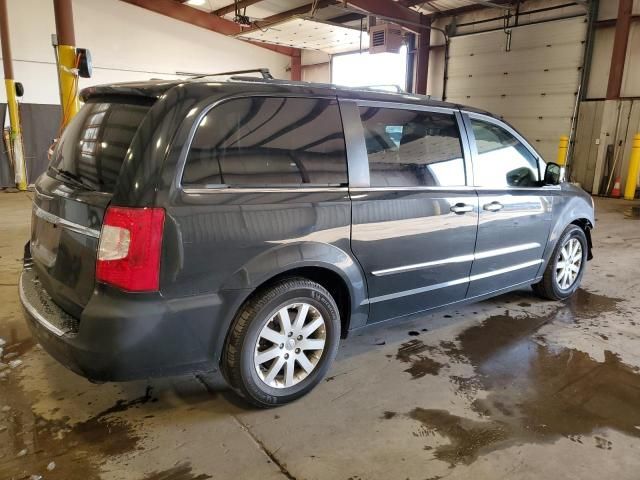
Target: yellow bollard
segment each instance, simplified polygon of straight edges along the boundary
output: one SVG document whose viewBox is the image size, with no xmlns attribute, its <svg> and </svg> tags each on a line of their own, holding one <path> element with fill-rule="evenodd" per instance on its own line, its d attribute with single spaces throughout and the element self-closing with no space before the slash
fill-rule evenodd
<svg viewBox="0 0 640 480">
<path fill-rule="evenodd" d="M 73 71 L 76 67 L 76 50 L 74 46 L 64 45 L 58 45 L 58 63 L 60 95 L 62 108 L 62 126 L 65 127 L 77 113 L 80 107 L 78 97 L 78 83 L 77 74 Z"/>
<path fill-rule="evenodd" d="M 636 134 L 633 141 L 627 178 L 624 194 L 624 200 L 634 200 L 638 179 L 638 175 L 640 168 L 640 134 Z"/>
<path fill-rule="evenodd" d="M 563 135 L 560 138 L 560 142 L 559 142 L 557 159 L 556 163 L 561 166 L 564 166 L 566 162 L 567 153 L 569 141 L 569 137 Z"/>
</svg>

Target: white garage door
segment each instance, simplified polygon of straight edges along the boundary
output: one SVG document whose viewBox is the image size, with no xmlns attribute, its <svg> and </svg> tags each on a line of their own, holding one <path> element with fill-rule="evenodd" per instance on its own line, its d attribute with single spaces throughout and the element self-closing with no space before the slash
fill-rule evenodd
<svg viewBox="0 0 640 480">
<path fill-rule="evenodd" d="M 569 135 L 580 77 L 587 28 L 584 17 L 580 17 L 512 28 L 510 51 L 506 51 L 507 36 L 503 31 L 487 32 L 451 38 L 447 93 L 447 100 L 484 109 L 502 117 L 520 131 L 547 161 L 555 161 L 559 135 Z"/>
</svg>

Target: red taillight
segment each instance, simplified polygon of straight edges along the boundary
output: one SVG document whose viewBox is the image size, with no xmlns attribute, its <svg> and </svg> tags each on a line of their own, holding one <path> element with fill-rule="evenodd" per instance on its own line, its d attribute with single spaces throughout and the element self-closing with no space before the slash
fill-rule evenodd
<svg viewBox="0 0 640 480">
<path fill-rule="evenodd" d="M 99 245 L 96 269 L 96 281 L 107 283 L 128 291 L 157 291 L 159 287 L 160 259 L 165 213 L 163 208 L 141 208 L 109 207 L 105 214 Z"/>
</svg>

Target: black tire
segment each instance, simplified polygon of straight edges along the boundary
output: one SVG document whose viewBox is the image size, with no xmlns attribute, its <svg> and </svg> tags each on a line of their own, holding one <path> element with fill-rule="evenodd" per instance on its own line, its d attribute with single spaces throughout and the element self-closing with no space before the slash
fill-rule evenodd
<svg viewBox="0 0 640 480">
<path fill-rule="evenodd" d="M 534 292 L 540 297 L 551 300 L 563 300 L 573 295 L 579 287 L 586 267 L 588 252 L 588 245 L 585 233 L 580 227 L 572 224 L 567 227 L 559 239 L 550 258 L 542 278 L 538 283 L 532 285 Z M 580 265 L 580 269 L 574 282 L 568 288 L 564 289 L 559 286 L 556 280 L 556 266 L 558 262 L 561 249 L 572 238 L 577 239 L 582 248 L 582 260 Z"/>
<path fill-rule="evenodd" d="M 232 324 L 225 346 L 222 358 L 222 371 L 231 387 L 254 405 L 263 408 L 279 406 L 295 400 L 305 395 L 317 385 L 325 375 L 334 359 L 339 345 L 341 322 L 338 308 L 333 298 L 327 290 L 319 284 L 304 278 L 296 277 L 282 280 L 257 292 L 240 308 Z M 314 307 L 322 316 L 324 320 L 325 346 L 313 370 L 302 380 L 290 387 L 275 388 L 269 385 L 258 375 L 254 361 L 255 348 L 262 330 L 276 312 L 283 307 L 301 300 Z"/>
</svg>

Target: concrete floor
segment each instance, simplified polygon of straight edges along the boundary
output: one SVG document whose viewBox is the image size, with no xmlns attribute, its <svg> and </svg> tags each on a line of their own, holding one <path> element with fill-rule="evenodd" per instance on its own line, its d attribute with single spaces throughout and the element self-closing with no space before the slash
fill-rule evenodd
<svg viewBox="0 0 640 480">
<path fill-rule="evenodd" d="M 597 202 L 598 225 L 594 233 L 595 256 L 585 276 L 582 290 L 568 303 L 542 302 L 527 289 L 469 306 L 372 329 L 344 341 L 329 377 L 307 397 L 289 406 L 265 411 L 251 410 L 230 393 L 219 388 L 215 379 L 186 377 L 117 384 L 93 385 L 61 367 L 32 341 L 23 321 L 16 286 L 23 244 L 29 235 L 30 194 L 0 194 L 0 337 L 6 341 L 2 362 L 21 361 L 13 367 L 0 367 L 0 479 L 88 479 L 185 480 L 247 478 L 274 479 L 482 479 L 517 478 L 638 479 L 640 468 L 640 274 L 640 221 L 623 218 L 624 201 L 602 200 Z"/>
</svg>

